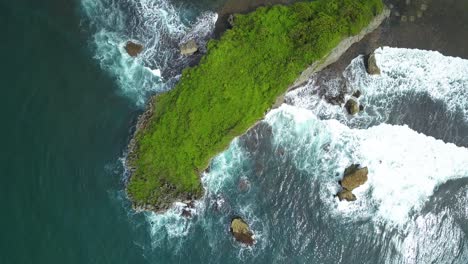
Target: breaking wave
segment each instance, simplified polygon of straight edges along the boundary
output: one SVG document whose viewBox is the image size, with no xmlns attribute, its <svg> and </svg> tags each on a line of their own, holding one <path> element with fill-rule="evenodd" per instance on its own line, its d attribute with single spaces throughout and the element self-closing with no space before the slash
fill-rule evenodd
<svg viewBox="0 0 468 264">
<path fill-rule="evenodd" d="M 196 56 L 191 58 L 181 56 L 179 52 L 179 45 L 190 39 L 194 39 L 203 47 L 213 31 L 218 14 L 211 12 L 198 12 L 182 6 L 176 6 L 167 0 L 124 0 L 120 1 L 104 0 L 81 0 L 82 9 L 94 33 L 92 39 L 92 46 L 94 50 L 94 56 L 99 62 L 102 68 L 109 72 L 117 81 L 122 93 L 132 99 L 137 105 L 142 106 L 150 94 L 167 90 L 171 88 L 183 68 L 196 59 Z M 145 48 L 138 57 L 132 58 L 126 52 L 123 46 L 130 40 L 142 44 Z"/>
</svg>

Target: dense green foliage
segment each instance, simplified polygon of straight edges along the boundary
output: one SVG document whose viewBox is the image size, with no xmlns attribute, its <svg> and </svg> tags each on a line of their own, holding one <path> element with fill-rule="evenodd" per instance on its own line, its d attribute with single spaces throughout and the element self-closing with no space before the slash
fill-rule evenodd
<svg viewBox="0 0 468 264">
<path fill-rule="evenodd" d="M 207 55 L 203 58 L 198 66 L 184 70 L 180 81 L 174 89 L 159 96 L 155 102 L 155 111 L 149 122 L 148 126 L 136 135 L 137 139 L 136 157 L 130 161 L 136 169 L 128 184 L 128 193 L 136 205 L 150 204 L 158 206 L 177 197 L 200 197 L 202 190 L 199 175 L 208 165 L 211 158 L 224 149 L 234 137 L 243 133 L 266 113 L 275 101 L 300 74 L 308 65 L 322 58 L 345 37 L 359 32 L 383 7 L 381 0 L 318 0 L 313 2 L 302 2 L 287 6 L 277 6 L 261 8 L 250 14 L 236 16 L 234 28 L 226 32 L 220 40 L 213 40 L 209 42 Z"/>
</svg>

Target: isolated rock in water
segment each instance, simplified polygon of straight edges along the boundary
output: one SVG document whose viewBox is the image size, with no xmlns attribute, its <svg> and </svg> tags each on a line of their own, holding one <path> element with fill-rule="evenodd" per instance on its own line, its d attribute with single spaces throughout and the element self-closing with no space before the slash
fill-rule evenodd
<svg viewBox="0 0 468 264">
<path fill-rule="evenodd" d="M 230 231 L 233 235 L 236 240 L 247 245 L 253 245 L 254 242 L 253 235 L 248 225 L 243 219 L 239 217 L 236 217 L 232 219 L 230 227 Z"/>
<path fill-rule="evenodd" d="M 337 195 L 340 201 L 344 200 L 351 201 L 355 201 L 356 199 L 356 197 L 351 191 L 344 189 L 337 194 Z"/>
<path fill-rule="evenodd" d="M 349 191 L 351 191 L 363 184 L 367 181 L 368 170 L 367 167 L 361 168 L 359 168 L 359 165 L 354 164 L 356 165 L 352 165 L 345 170 L 344 177 L 341 181 L 341 186 L 345 189 Z"/>
<path fill-rule="evenodd" d="M 198 46 L 194 40 L 191 40 L 181 45 L 180 50 L 181 54 L 184 55 L 188 56 L 192 55 L 198 51 Z"/>
<path fill-rule="evenodd" d="M 140 53 L 143 51 L 143 45 L 130 41 L 128 41 L 125 46 L 125 49 L 127 52 L 131 57 L 135 57 Z"/>
<path fill-rule="evenodd" d="M 380 69 L 377 65 L 375 55 L 373 52 L 372 54 L 370 54 L 367 60 L 367 72 L 372 75 L 378 75 L 381 73 Z"/>
<path fill-rule="evenodd" d="M 359 105 L 357 101 L 353 99 L 350 99 L 346 102 L 345 107 L 346 109 L 349 114 L 354 115 L 358 113 L 359 111 Z"/>
</svg>

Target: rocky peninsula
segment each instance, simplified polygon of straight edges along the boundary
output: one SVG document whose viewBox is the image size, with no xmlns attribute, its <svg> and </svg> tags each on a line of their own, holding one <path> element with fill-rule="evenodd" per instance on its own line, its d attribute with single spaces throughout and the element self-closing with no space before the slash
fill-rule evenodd
<svg viewBox="0 0 468 264">
<path fill-rule="evenodd" d="M 128 163 L 131 173 L 127 187 L 127 193 L 136 210 L 163 211 L 177 201 L 188 201 L 202 197 L 203 191 L 200 180 L 200 175 L 208 166 L 213 157 L 227 147 L 233 138 L 244 133 L 264 116 L 271 107 L 281 102 L 283 93 L 307 79 L 310 75 L 336 60 L 350 46 L 375 28 L 387 17 L 388 13 L 380 0 L 319 0 L 312 2 L 301 2 L 286 6 L 262 7 L 251 13 L 244 15 L 235 15 L 233 19 L 234 27 L 224 33 L 220 40 L 213 40 L 208 43 L 208 50 L 198 66 L 184 70 L 181 79 L 174 89 L 151 99 L 148 108 L 139 120 L 136 133 L 129 146 Z M 302 71 L 309 66 L 308 70 Z"/>
</svg>

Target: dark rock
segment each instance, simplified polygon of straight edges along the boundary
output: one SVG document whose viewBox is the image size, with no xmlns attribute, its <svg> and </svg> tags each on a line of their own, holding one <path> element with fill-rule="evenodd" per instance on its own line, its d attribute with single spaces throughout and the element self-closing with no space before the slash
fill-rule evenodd
<svg viewBox="0 0 468 264">
<path fill-rule="evenodd" d="M 138 54 L 142 52 L 144 47 L 140 44 L 135 42 L 129 41 L 128 41 L 125 46 L 125 49 L 128 54 L 132 57 L 136 57 Z"/>
<path fill-rule="evenodd" d="M 191 218 L 192 217 L 192 213 L 191 210 L 187 209 L 189 208 L 186 208 L 182 209 L 181 217 L 182 216 L 187 218 Z"/>
<path fill-rule="evenodd" d="M 356 90 L 353 94 L 352 96 L 356 98 L 359 98 L 361 95 L 361 91 L 360 90 Z"/>
<path fill-rule="evenodd" d="M 381 73 L 380 69 L 377 65 L 375 55 L 374 53 L 373 53 L 369 55 L 367 59 L 366 67 L 368 74 L 374 75 L 378 75 Z"/>
<path fill-rule="evenodd" d="M 193 39 L 181 45 L 180 50 L 181 54 L 184 55 L 188 56 L 192 55 L 198 51 L 198 46 L 196 42 Z"/>
<path fill-rule="evenodd" d="M 346 102 L 345 107 L 347 111 L 350 115 L 354 115 L 358 113 L 359 111 L 359 105 L 357 101 L 353 99 L 350 99 Z"/>
<path fill-rule="evenodd" d="M 254 241 L 253 234 L 248 225 L 241 217 L 236 217 L 231 220 L 230 229 L 230 231 L 234 237 L 237 241 L 247 245 L 253 245 Z"/>
<path fill-rule="evenodd" d="M 359 111 L 363 111 L 364 109 L 364 107 L 361 103 L 359 106 Z"/>
</svg>

